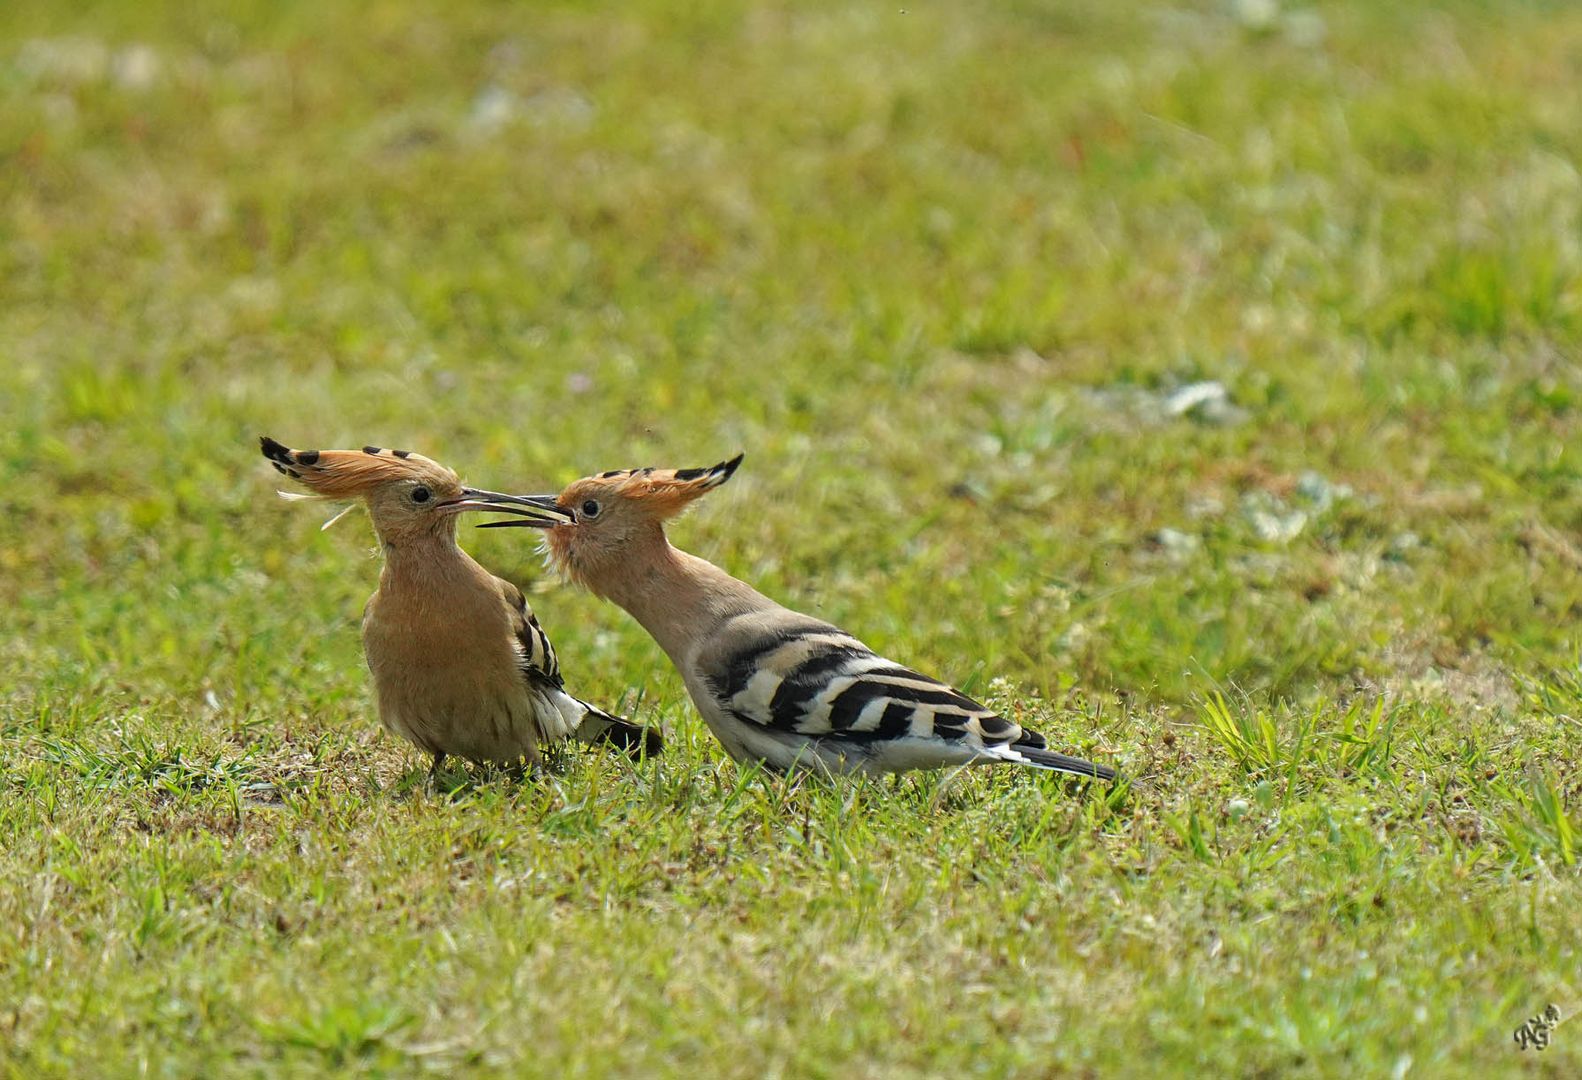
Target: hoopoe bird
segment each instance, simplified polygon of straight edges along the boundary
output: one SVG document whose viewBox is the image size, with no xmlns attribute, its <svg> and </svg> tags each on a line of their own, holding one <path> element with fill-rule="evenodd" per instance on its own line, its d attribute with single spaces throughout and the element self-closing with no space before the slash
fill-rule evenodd
<svg viewBox="0 0 1582 1080">
<path fill-rule="evenodd" d="M 431 780 L 448 754 L 477 763 L 537 764 L 541 746 L 574 737 L 584 742 L 607 741 L 634 753 L 658 754 L 662 744 L 660 735 L 568 694 L 552 643 L 516 585 L 490 574 L 455 543 L 458 514 L 484 510 L 518 515 L 521 521 L 547 526 L 572 520 L 549 499 L 522 498 L 462 486 L 455 472 L 419 454 L 370 446 L 357 450 L 293 450 L 268 437 L 260 438 L 261 451 L 277 471 L 308 488 L 308 494 L 280 492 L 288 498 L 362 502 L 368 511 L 384 557 L 378 588 L 366 603 L 362 623 L 363 642 L 382 726 L 433 756 Z"/>
<path fill-rule="evenodd" d="M 1046 739 L 936 680 L 880 656 L 852 635 L 830 624 L 787 609 L 707 561 L 671 546 L 663 523 L 730 479 L 742 460 L 742 455 L 709 468 L 615 470 L 573 482 L 557 496 L 532 496 L 534 505 L 555 505 L 561 515 L 490 522 L 480 527 L 530 526 L 545 529 L 550 560 L 570 579 L 623 608 L 648 631 L 676 666 L 699 713 L 737 762 L 760 762 L 775 769 L 809 768 L 877 774 L 956 765 L 1005 762 L 1108 780 L 1116 776 L 1114 769 L 1051 750 Z"/>
</svg>

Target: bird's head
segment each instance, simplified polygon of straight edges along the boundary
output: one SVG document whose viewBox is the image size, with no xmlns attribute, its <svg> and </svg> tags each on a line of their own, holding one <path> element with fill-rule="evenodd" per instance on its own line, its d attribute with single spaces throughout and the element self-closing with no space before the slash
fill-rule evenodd
<svg viewBox="0 0 1582 1080">
<path fill-rule="evenodd" d="M 454 534 L 456 515 L 466 511 L 488 511 L 520 515 L 522 523 L 549 526 L 570 520 L 570 515 L 559 511 L 553 498 L 532 499 L 464 487 L 455 472 L 426 457 L 407 451 L 367 446 L 359 450 L 293 450 L 266 436 L 260 438 L 261 451 L 277 471 L 309 489 L 307 494 L 281 492 L 288 497 L 351 502 L 361 501 L 367 508 L 380 539 L 387 544 L 397 544 L 426 536 Z"/>
<path fill-rule="evenodd" d="M 565 519 L 551 522 L 522 519 L 487 523 L 479 527 L 544 527 L 551 561 L 572 579 L 598 593 L 598 582 L 627 559 L 635 542 L 663 539 L 663 522 L 681 513 L 696 499 L 729 481 L 744 457 L 740 455 L 711 467 L 679 469 L 644 468 L 609 471 L 573 481 L 556 496 L 528 496 L 523 499 L 535 506 L 552 505 Z"/>
</svg>

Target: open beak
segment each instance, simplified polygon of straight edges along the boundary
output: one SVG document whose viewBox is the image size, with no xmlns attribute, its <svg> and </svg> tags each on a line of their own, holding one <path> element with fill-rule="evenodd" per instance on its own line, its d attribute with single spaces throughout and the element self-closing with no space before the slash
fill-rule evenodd
<svg viewBox="0 0 1582 1080">
<path fill-rule="evenodd" d="M 500 496 L 513 502 L 533 507 L 542 516 L 538 521 L 525 516 L 519 519 L 491 521 L 479 523 L 477 528 L 526 527 L 549 528 L 564 524 L 574 524 L 576 519 L 573 512 L 558 505 L 556 494 L 526 496 Z"/>
<path fill-rule="evenodd" d="M 436 508 L 443 512 L 455 514 L 471 511 L 495 512 L 516 515 L 516 519 L 486 524 L 546 528 L 574 521 L 573 514 L 557 505 L 554 496 L 517 496 L 464 487 L 459 498 L 441 504 Z"/>
</svg>

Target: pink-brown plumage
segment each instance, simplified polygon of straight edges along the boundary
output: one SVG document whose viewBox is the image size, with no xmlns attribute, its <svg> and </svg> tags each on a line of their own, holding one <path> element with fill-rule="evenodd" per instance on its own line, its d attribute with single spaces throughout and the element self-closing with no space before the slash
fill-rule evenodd
<svg viewBox="0 0 1582 1080">
<path fill-rule="evenodd" d="M 741 456 L 710 468 L 620 470 L 576 480 L 555 498 L 567 521 L 545 525 L 550 558 L 569 578 L 630 612 L 672 659 L 705 722 L 735 759 L 780 768 L 818 768 L 836 772 L 880 772 L 999 761 L 1106 779 L 1115 777 L 1112 769 L 1050 750 L 1045 739 L 938 681 L 886 659 L 840 628 L 785 608 L 709 562 L 674 548 L 666 537 L 663 523 L 732 477 Z"/>
<path fill-rule="evenodd" d="M 565 691 L 555 650 L 517 587 L 485 570 L 455 544 L 457 515 L 478 510 L 512 513 L 525 520 L 548 523 L 562 518 L 540 502 L 464 487 L 455 472 L 421 455 L 369 446 L 359 451 L 295 451 L 264 437 L 261 450 L 277 470 L 324 499 L 361 501 L 369 511 L 384 559 L 378 588 L 366 605 L 361 629 L 382 725 L 434 756 L 436 768 L 447 753 L 478 762 L 537 762 L 541 746 L 570 738 L 611 741 L 633 750 L 659 751 L 659 735 L 580 701 Z"/>
</svg>

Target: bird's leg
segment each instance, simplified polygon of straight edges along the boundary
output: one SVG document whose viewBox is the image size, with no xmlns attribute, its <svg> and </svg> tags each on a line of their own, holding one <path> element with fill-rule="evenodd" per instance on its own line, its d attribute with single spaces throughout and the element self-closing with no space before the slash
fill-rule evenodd
<svg viewBox="0 0 1582 1080">
<path fill-rule="evenodd" d="M 545 773 L 561 773 L 566 769 L 569 759 L 564 743 L 538 747 L 537 752 L 526 757 L 529 772 L 534 775 Z"/>
<path fill-rule="evenodd" d="M 429 774 L 429 785 L 431 789 L 438 790 L 439 780 L 439 771 L 446 756 L 443 751 L 436 751 L 433 756 L 433 760 Z"/>
</svg>

